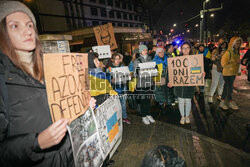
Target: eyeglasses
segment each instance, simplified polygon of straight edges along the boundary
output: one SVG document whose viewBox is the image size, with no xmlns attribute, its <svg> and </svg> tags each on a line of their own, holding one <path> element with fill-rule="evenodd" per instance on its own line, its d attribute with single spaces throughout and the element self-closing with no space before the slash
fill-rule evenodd
<svg viewBox="0 0 250 167">
<path fill-rule="evenodd" d="M 184 50 L 189 49 L 191 48 L 189 47 L 183 47 L 182 49 Z"/>
</svg>

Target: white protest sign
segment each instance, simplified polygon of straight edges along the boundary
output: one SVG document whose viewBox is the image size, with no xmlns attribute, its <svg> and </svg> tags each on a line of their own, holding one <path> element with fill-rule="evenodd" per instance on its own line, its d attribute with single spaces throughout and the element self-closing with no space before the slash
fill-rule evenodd
<svg viewBox="0 0 250 167">
<path fill-rule="evenodd" d="M 109 45 L 104 45 L 100 46 L 93 46 L 92 48 L 94 52 L 98 53 L 99 56 L 97 57 L 100 59 L 111 58 L 111 54 L 110 47 Z"/>
<path fill-rule="evenodd" d="M 138 64 L 139 70 L 139 77 L 150 77 L 157 76 L 158 74 L 158 72 L 156 68 L 156 62 L 146 62 L 144 63 L 140 63 Z"/>
<path fill-rule="evenodd" d="M 124 66 L 124 67 L 111 68 L 111 74 L 115 80 L 115 83 L 119 83 L 126 82 L 126 81 L 131 80 L 130 72 L 128 66 Z"/>
</svg>

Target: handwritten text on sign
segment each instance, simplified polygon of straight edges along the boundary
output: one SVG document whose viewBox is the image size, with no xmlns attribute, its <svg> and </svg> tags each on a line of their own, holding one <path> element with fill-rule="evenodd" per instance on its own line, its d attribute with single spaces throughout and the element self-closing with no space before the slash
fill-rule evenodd
<svg viewBox="0 0 250 167">
<path fill-rule="evenodd" d="M 110 45 L 110 49 L 112 50 L 117 48 L 117 45 L 115 37 L 113 28 L 112 23 L 108 23 L 108 24 L 101 25 L 93 28 L 97 42 L 98 45 Z"/>
<path fill-rule="evenodd" d="M 67 118 L 71 120 L 71 121 L 75 119 L 81 115 L 87 110 L 90 98 L 89 86 L 88 69 L 87 71 L 88 65 L 88 58 L 87 54 L 73 53 L 60 53 L 56 54 L 44 54 L 44 66 L 45 80 L 50 110 L 53 122 L 55 122 L 63 118 Z"/>
<path fill-rule="evenodd" d="M 180 56 L 172 58 L 168 58 L 168 66 L 169 82 L 174 86 L 203 86 L 204 84 L 204 79 L 203 74 L 204 70 L 203 59 L 203 55 L 198 55 Z"/>
</svg>

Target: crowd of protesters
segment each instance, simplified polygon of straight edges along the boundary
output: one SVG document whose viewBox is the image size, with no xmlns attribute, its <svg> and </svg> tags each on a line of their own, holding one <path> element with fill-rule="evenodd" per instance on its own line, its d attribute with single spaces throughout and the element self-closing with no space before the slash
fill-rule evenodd
<svg viewBox="0 0 250 167">
<path fill-rule="evenodd" d="M 153 100 L 158 103 L 162 111 L 170 110 L 173 106 L 177 104 L 181 115 L 180 124 L 189 124 L 190 120 L 189 116 L 191 111 L 192 106 L 191 102 L 196 92 L 201 96 L 207 98 L 209 103 L 213 103 L 215 98 L 221 101 L 219 105 L 223 110 L 231 109 L 235 110 L 239 109 L 237 105 L 232 99 L 233 85 L 236 76 L 240 74 L 240 64 L 248 65 L 249 58 L 244 58 L 241 62 L 239 50 L 243 40 L 239 37 L 232 37 L 228 43 L 226 38 L 220 38 L 217 43 L 217 47 L 207 47 L 202 43 L 198 44 L 198 45 L 188 41 L 180 43 L 179 45 L 174 42 L 163 46 L 155 47 L 150 50 L 148 48 L 145 44 L 141 44 L 136 48 L 133 51 L 131 56 L 114 53 L 108 64 L 104 67 L 103 71 L 109 73 L 111 68 L 114 68 L 124 66 L 128 66 L 131 73 L 132 80 L 119 84 L 114 84 L 114 79 L 111 80 L 114 90 L 118 92 L 119 95 L 122 95 L 121 101 L 123 117 L 123 122 L 130 124 L 132 123 L 128 118 L 126 112 L 127 112 L 126 101 L 129 99 L 129 106 L 137 110 L 142 117 L 142 122 L 147 125 L 155 122 L 155 121 L 150 112 L 152 99 Z M 193 55 L 196 54 L 203 54 L 204 72 L 203 76 L 205 80 L 204 86 L 173 86 L 169 83 L 167 59 L 171 57 Z M 158 70 L 159 80 L 149 75 L 143 77 L 139 77 L 139 72 L 138 64 L 147 62 L 155 62 Z M 134 82 L 134 89 L 130 89 L 130 82 Z M 211 81 L 211 85 L 208 84 L 210 79 Z M 122 61 L 126 58 L 126 62 Z M 128 96 L 131 98 L 125 98 Z"/>
</svg>

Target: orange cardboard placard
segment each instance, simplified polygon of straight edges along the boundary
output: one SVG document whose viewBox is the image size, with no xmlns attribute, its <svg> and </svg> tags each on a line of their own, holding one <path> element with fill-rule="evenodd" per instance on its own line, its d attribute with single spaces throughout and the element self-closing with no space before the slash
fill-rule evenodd
<svg viewBox="0 0 250 167">
<path fill-rule="evenodd" d="M 71 121 L 75 119 L 81 115 L 85 113 L 85 112 L 89 106 L 90 97 L 89 86 L 88 63 L 88 54 L 76 53 L 53 53 L 51 54 L 44 54 L 44 71 L 46 87 L 47 92 L 48 100 L 52 121 L 55 122 L 63 118 L 67 118 Z"/>
<path fill-rule="evenodd" d="M 97 42 L 98 45 L 110 45 L 111 50 L 113 50 L 117 48 L 117 44 L 116 42 L 113 28 L 112 23 L 108 23 L 108 24 L 101 25 L 93 28 Z"/>
<path fill-rule="evenodd" d="M 198 55 L 180 56 L 179 56 L 172 58 L 168 58 L 168 69 L 169 81 L 172 86 L 204 86 L 204 78 L 203 76 L 204 70 L 203 55 L 201 54 Z"/>
</svg>

